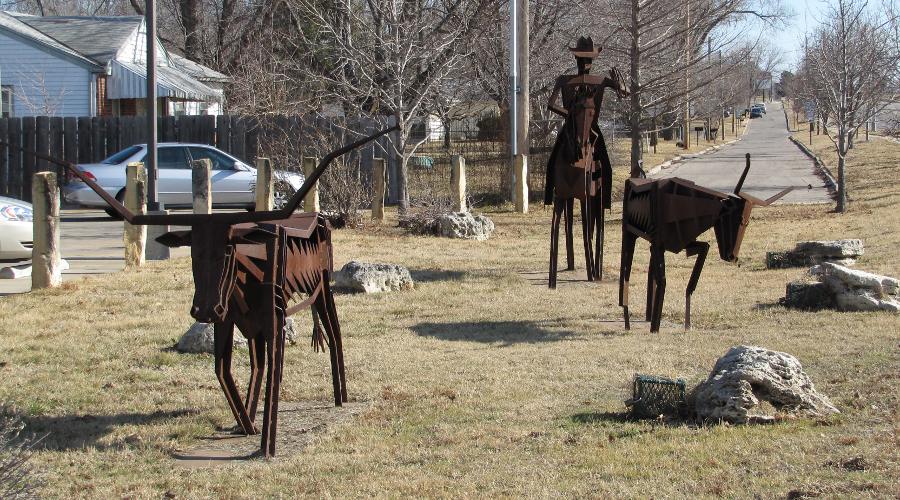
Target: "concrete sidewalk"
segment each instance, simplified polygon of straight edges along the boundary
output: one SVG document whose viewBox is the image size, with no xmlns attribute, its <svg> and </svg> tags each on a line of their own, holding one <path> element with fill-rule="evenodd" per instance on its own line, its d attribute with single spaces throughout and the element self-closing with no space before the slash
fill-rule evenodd
<svg viewBox="0 0 900 500">
<path fill-rule="evenodd" d="M 124 268 L 123 222 L 112 219 L 101 210 L 79 209 L 62 209 L 61 214 L 61 255 L 69 264 L 69 269 L 63 272 L 63 281 L 70 281 L 86 276 L 118 272 Z M 25 277 L 17 279 L 0 279 L 0 296 L 28 292 L 31 288 L 31 277 Z M 177 248 L 172 251 L 172 256 L 190 256 L 190 248 Z M 2 263 L 4 267 L 9 263 Z"/>
<path fill-rule="evenodd" d="M 782 199 L 782 203 L 832 203 L 830 192 L 822 178 L 817 174 L 814 162 L 789 140 L 789 136 L 781 102 L 767 103 L 768 113 L 752 120 L 748 131 L 741 141 L 704 155 L 685 155 L 686 160 L 658 173 L 652 177 L 679 177 L 693 181 L 700 185 L 725 192 L 732 192 L 745 165 L 745 153 L 751 153 L 751 168 L 743 188 L 745 192 L 760 198 L 767 198 L 792 185 L 796 189 Z"/>
</svg>

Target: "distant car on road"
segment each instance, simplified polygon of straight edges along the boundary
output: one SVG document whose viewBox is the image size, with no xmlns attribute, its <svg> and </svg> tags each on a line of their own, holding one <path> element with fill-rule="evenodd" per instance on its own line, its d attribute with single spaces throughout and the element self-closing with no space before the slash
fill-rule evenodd
<svg viewBox="0 0 900 500">
<path fill-rule="evenodd" d="M 212 163 L 211 184 L 213 206 L 217 208 L 243 208 L 252 209 L 255 205 L 256 169 L 236 158 L 214 147 L 202 144 L 184 143 L 159 143 L 157 151 L 158 180 L 157 187 L 160 201 L 168 208 L 188 208 L 193 206 L 191 160 L 209 159 Z M 133 162 L 144 162 L 147 154 L 146 144 L 138 144 L 127 148 L 98 163 L 78 165 L 78 168 L 110 194 L 120 201 L 124 200 L 126 180 L 126 165 Z M 63 189 L 64 198 L 69 202 L 83 206 L 103 208 L 113 217 L 118 217 L 98 195 L 76 176 Z M 275 205 L 280 206 L 302 185 L 304 178 L 301 174 L 275 171 L 276 182 Z"/>
<path fill-rule="evenodd" d="M 758 118 L 762 117 L 763 110 L 762 112 L 761 108 L 756 107 L 752 107 L 750 110 L 750 115 L 749 115 L 751 119 L 756 118 Z"/>
<path fill-rule="evenodd" d="M 762 114 L 766 114 L 766 108 L 765 104 L 759 103 L 758 103 L 751 106 L 751 112 L 755 109 L 761 112 Z"/>
<path fill-rule="evenodd" d="M 33 209 L 31 204 L 16 199 L 0 196 L 0 261 L 20 260 L 31 259 L 33 242 Z"/>
</svg>

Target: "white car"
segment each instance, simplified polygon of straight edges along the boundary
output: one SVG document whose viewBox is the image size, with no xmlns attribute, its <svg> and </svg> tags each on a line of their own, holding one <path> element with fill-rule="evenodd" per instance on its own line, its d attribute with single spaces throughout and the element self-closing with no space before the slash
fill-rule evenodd
<svg viewBox="0 0 900 500">
<path fill-rule="evenodd" d="M 33 212 L 32 205 L 26 202 L 6 197 L 0 196 L 0 261 L 7 260 L 18 260 L 31 259 L 33 242 Z"/>
<path fill-rule="evenodd" d="M 157 153 L 157 165 L 158 169 L 157 188 L 160 202 L 167 208 L 188 208 L 193 206 L 191 160 L 209 159 L 212 164 L 211 178 L 212 202 L 215 208 L 253 208 L 255 204 L 256 169 L 234 157 L 214 147 L 202 144 L 182 143 L 159 143 Z M 123 202 L 126 182 L 126 165 L 135 162 L 144 162 L 147 150 L 145 143 L 126 148 L 99 163 L 78 165 L 79 169 L 117 199 Z M 62 191 L 67 201 L 81 206 L 103 208 L 111 215 L 115 216 L 99 195 L 74 175 Z M 280 206 L 295 191 L 301 186 L 304 179 L 300 174 L 275 171 L 276 185 L 275 206 Z"/>
</svg>

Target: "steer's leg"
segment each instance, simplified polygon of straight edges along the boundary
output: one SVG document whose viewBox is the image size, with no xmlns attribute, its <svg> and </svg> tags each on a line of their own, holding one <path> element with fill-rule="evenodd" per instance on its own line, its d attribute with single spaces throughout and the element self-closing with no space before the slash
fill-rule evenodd
<svg viewBox="0 0 900 500">
<path fill-rule="evenodd" d="M 228 321 L 214 322 L 214 330 L 215 372 L 238 425 L 245 434 L 256 434 L 255 429 L 240 396 L 231 372 L 234 324 Z"/>
<path fill-rule="evenodd" d="M 336 352 L 338 363 L 338 368 L 340 379 L 340 390 L 342 402 L 348 402 L 346 383 L 344 359 L 342 345 L 342 337 L 337 313 L 333 294 L 330 287 L 330 273 L 326 273 L 324 278 L 323 289 L 323 294 L 325 298 L 326 304 L 329 309 L 329 319 L 331 320 L 333 337 L 334 349 Z"/>
<path fill-rule="evenodd" d="M 629 232 L 623 228 L 622 238 L 621 265 L 619 285 L 619 305 L 623 307 L 623 311 L 626 331 L 630 329 L 629 300 L 629 283 L 632 267 L 634 250 L 637 236 Z"/>
<path fill-rule="evenodd" d="M 697 255 L 697 259 L 693 268 L 686 291 L 685 302 L 686 306 L 685 315 L 685 330 L 691 329 L 691 297 L 697 286 L 702 269 L 710 247 L 709 243 L 703 242 L 694 242 L 686 247 L 686 252 L 687 256 Z"/>
<path fill-rule="evenodd" d="M 250 420 L 254 422 L 257 411 L 262 379 L 262 371 L 265 367 L 266 353 L 265 342 L 258 336 L 248 340 L 248 345 L 250 357 L 250 379 L 248 387 L 246 406 Z"/>
<path fill-rule="evenodd" d="M 647 299 L 645 309 L 645 320 L 650 322 L 653 314 L 653 309 L 656 291 L 656 282 L 654 273 L 655 265 L 656 255 L 653 249 L 653 245 L 651 243 L 650 261 L 648 268 Z"/>
<path fill-rule="evenodd" d="M 665 266 L 665 249 L 661 245 L 651 250 L 657 254 L 654 260 L 655 265 L 653 272 L 655 276 L 655 288 L 653 310 L 653 314 L 651 320 L 651 332 L 658 332 L 660 327 L 662 311 L 666 287 Z"/>
<path fill-rule="evenodd" d="M 324 292 L 319 294 L 314 303 L 314 306 L 323 322 L 325 333 L 328 339 L 332 376 L 335 406 L 342 406 L 342 401 L 339 362 L 336 349 L 336 342 L 334 329 L 329 306 Z"/>
</svg>

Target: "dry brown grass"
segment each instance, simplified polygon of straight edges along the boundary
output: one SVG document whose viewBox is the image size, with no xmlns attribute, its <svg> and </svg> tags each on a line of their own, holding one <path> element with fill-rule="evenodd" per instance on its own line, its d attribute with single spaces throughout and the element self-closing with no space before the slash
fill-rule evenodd
<svg viewBox="0 0 900 500">
<path fill-rule="evenodd" d="M 742 266 L 723 263 L 712 252 L 694 299 L 694 331 L 682 331 L 683 292 L 693 259 L 668 255 L 669 286 L 662 333 L 650 334 L 645 323 L 623 332 L 616 283 L 620 241 L 616 210 L 608 227 L 606 278 L 602 283 L 562 282 L 556 292 L 546 289 L 549 211 L 539 209 L 526 216 L 502 212 L 490 213 L 498 227 L 494 239 L 477 243 L 405 235 L 393 225 L 335 233 L 337 265 L 352 259 L 393 262 L 410 267 L 419 283 L 414 291 L 381 295 L 341 295 L 336 298 L 343 325 L 351 399 L 373 401 L 372 409 L 350 424 L 322 435 L 302 455 L 204 470 L 175 468 L 172 450 L 193 446 L 219 426 L 233 425 L 215 379 L 210 356 L 177 354 L 168 349 L 191 322 L 187 314 L 192 288 L 188 262 L 184 259 L 152 265 L 138 272 L 90 279 L 59 289 L 0 299 L 0 400 L 13 402 L 35 431 L 51 431 L 35 459 L 48 473 L 45 495 L 55 497 L 159 497 L 167 491 L 188 497 L 333 496 L 419 496 L 784 497 L 791 492 L 830 497 L 896 497 L 900 492 L 898 457 L 898 318 L 889 314 L 788 311 L 776 304 L 786 282 L 800 275 L 801 270 L 765 270 L 764 251 L 789 248 L 799 239 L 857 237 L 866 241 L 866 254 L 859 267 L 896 276 L 900 199 L 899 146 L 873 142 L 859 145 L 849 180 L 852 197 L 849 214 L 837 215 L 824 206 L 784 206 L 755 210 L 742 251 Z M 821 391 L 830 396 L 843 414 L 825 421 L 795 420 L 768 426 L 690 428 L 620 420 L 634 372 L 683 377 L 693 384 L 706 377 L 716 358 L 742 342 L 796 354 Z M 330 399 L 327 358 L 299 345 L 288 350 L 283 400 Z M 631 289 L 635 311 L 641 309 L 648 253 L 640 244 Z M 239 372 L 245 380 L 246 359 L 239 353 Z"/>
</svg>

